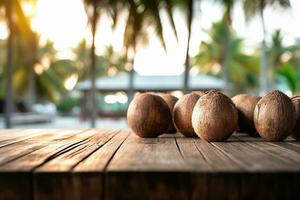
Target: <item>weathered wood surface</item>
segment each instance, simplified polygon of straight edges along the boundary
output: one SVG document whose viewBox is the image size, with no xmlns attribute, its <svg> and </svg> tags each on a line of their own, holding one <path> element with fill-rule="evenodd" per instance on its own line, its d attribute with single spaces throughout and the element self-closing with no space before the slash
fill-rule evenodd
<svg viewBox="0 0 300 200">
<path fill-rule="evenodd" d="M 273 143 L 265 142 L 258 138 L 251 138 L 244 134 L 235 134 L 226 142 L 209 143 L 197 138 L 185 138 L 179 134 L 173 135 L 163 135 L 158 138 L 144 139 L 138 137 L 125 130 L 86 129 L 88 130 L 6 130 L 0 131 L 0 199 L 300 199 L 300 143 L 289 138 L 282 142 Z"/>
</svg>

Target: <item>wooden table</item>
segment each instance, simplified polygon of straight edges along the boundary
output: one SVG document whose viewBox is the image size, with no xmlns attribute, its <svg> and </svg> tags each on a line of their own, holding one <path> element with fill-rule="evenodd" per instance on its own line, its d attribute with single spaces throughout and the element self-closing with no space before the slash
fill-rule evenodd
<svg viewBox="0 0 300 200">
<path fill-rule="evenodd" d="M 219 143 L 209 143 L 196 138 L 185 138 L 178 134 L 174 135 L 164 135 L 158 138 L 142 139 L 125 130 L 87 129 L 89 130 L 4 130 L 0 131 L 0 199 L 173 199 L 300 199 L 300 143 L 288 138 L 285 142 L 273 143 L 267 143 L 258 138 L 251 138 L 244 134 L 235 134 L 227 142 Z"/>
</svg>

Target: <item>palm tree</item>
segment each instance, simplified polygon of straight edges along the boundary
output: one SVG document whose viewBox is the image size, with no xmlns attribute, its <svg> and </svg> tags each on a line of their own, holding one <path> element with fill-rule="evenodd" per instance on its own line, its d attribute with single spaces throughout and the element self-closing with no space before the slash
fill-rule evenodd
<svg viewBox="0 0 300 200">
<path fill-rule="evenodd" d="M 90 94 L 91 96 L 91 127 L 95 127 L 96 123 L 97 112 L 96 87 L 96 65 L 97 65 L 95 49 L 95 38 L 97 29 L 97 25 L 102 12 L 108 13 L 111 14 L 111 17 L 114 18 L 113 14 L 117 13 L 116 9 L 119 4 L 119 1 L 115 0 L 108 1 L 100 0 L 84 0 L 84 2 L 88 19 L 90 25 L 92 36 L 92 43 L 90 55 L 90 61 L 91 59 L 90 68 L 91 92 Z"/>
<path fill-rule="evenodd" d="M 160 11 L 163 7 L 166 9 L 174 31 L 175 35 L 177 36 L 175 25 L 172 14 L 173 9 L 175 0 L 165 0 L 161 1 L 157 0 L 152 1 L 148 0 L 143 0 L 137 1 L 133 0 L 113 1 L 89 0 L 85 0 L 86 9 L 91 26 L 92 33 L 93 39 L 91 51 L 91 80 L 92 84 L 91 91 L 92 104 L 93 108 L 96 108 L 96 99 L 95 92 L 96 94 L 95 81 L 96 62 L 95 49 L 95 38 L 97 26 L 97 21 L 99 20 L 101 8 L 105 13 L 109 13 L 114 21 L 116 25 L 119 18 L 119 13 L 125 10 L 128 12 L 128 16 L 127 21 L 125 26 L 124 39 L 124 44 L 125 50 L 127 55 L 131 61 L 131 65 L 129 83 L 129 97 L 132 96 L 133 91 L 134 61 L 134 56 L 136 52 L 138 45 L 147 40 L 146 27 L 149 26 L 154 26 L 157 34 L 165 50 L 166 48 L 165 42 L 163 38 L 163 29 L 162 22 L 160 16 Z M 95 121 L 97 113 L 96 109 L 92 109 L 91 127 L 95 127 Z M 128 56 L 130 51 L 132 55 Z"/>
<path fill-rule="evenodd" d="M 243 92 L 251 86 L 253 89 L 256 85 L 256 80 L 255 78 L 258 73 L 258 67 L 257 69 L 258 59 L 254 56 L 247 55 L 243 51 L 243 39 L 236 36 L 234 32 L 230 31 L 228 34 L 228 45 L 231 55 L 228 59 L 228 79 L 234 83 L 236 92 Z M 193 64 L 198 68 L 201 73 L 209 74 L 214 76 L 223 77 L 220 72 L 225 70 L 220 67 L 226 67 L 223 65 L 224 51 L 223 40 L 224 32 L 226 32 L 226 23 L 224 19 L 219 22 L 214 23 L 208 33 L 210 37 L 209 41 L 203 41 L 200 46 L 199 52 L 193 59 Z"/>
<path fill-rule="evenodd" d="M 289 46 L 285 46 L 283 43 L 283 35 L 281 30 L 276 30 L 272 35 L 272 41 L 270 45 L 270 48 L 268 52 L 270 65 L 272 68 L 272 74 L 271 79 L 273 84 L 275 79 L 278 83 L 286 82 L 289 88 L 292 93 L 299 91 L 300 87 L 299 81 L 300 73 L 300 61 L 299 57 L 300 47 L 297 43 L 293 45 Z"/>
<path fill-rule="evenodd" d="M 60 60 L 56 58 L 56 51 L 54 47 L 53 43 L 48 41 L 45 45 L 39 47 L 34 51 L 29 52 L 28 49 L 18 48 L 15 47 L 14 60 L 15 71 L 13 75 L 13 86 L 16 96 L 23 97 L 29 92 L 32 94 L 33 92 L 38 100 L 49 100 L 53 102 L 58 102 L 62 95 L 67 92 L 64 86 L 66 80 L 72 75 L 79 73 L 73 61 L 66 59 Z M 34 58 L 27 60 L 28 54 Z M 16 35 L 15 39 L 18 41 L 18 37 Z M 34 77 L 34 82 L 32 82 L 32 77 Z M 31 70 L 33 71 L 33 75 L 31 75 Z M 32 89 L 31 84 L 34 84 Z"/>
<path fill-rule="evenodd" d="M 185 62 L 184 79 L 183 90 L 186 94 L 188 90 L 190 65 L 190 55 L 189 57 L 190 44 L 192 28 L 192 24 L 194 5 L 194 0 L 187 0 L 187 21 L 188 35 L 187 44 L 186 53 Z"/>
<path fill-rule="evenodd" d="M 124 4 L 124 8 L 129 10 L 129 14 L 126 22 L 124 34 L 124 43 L 125 51 L 131 65 L 129 72 L 129 90 L 128 94 L 129 98 L 129 103 L 133 96 L 134 69 L 133 67 L 135 62 L 135 54 L 139 45 L 146 44 L 148 41 L 148 37 L 146 28 L 147 28 L 146 24 L 154 26 L 156 30 L 156 34 L 157 34 L 165 50 L 166 48 L 165 42 L 163 38 L 163 29 L 162 24 L 159 13 L 160 9 L 159 5 L 157 1 L 144 1 L 140 2 L 140 4 L 133 0 L 128 0 L 126 4 Z M 142 5 L 144 9 L 140 11 L 139 6 Z"/>
<path fill-rule="evenodd" d="M 7 56 L 6 60 L 7 64 L 6 69 L 6 84 L 5 107 L 5 120 L 6 128 L 11 128 L 11 115 L 13 111 L 13 91 L 12 78 L 14 69 L 13 68 L 14 65 L 13 60 L 14 48 L 13 50 L 14 45 L 15 35 L 19 32 L 22 39 L 23 44 L 30 44 L 31 31 L 28 19 L 25 16 L 18 0 L 2 0 L 0 3 L 0 7 L 3 7 L 5 10 L 5 17 L 8 25 L 9 31 L 9 35 L 7 41 Z"/>
<path fill-rule="evenodd" d="M 96 77 L 103 76 L 111 75 L 112 73 L 110 72 L 120 73 L 118 72 L 125 71 L 125 66 L 128 62 L 126 56 L 115 51 L 113 47 L 110 45 L 105 48 L 105 53 L 101 56 L 96 56 Z M 86 40 L 84 39 L 79 43 L 77 47 L 73 49 L 73 52 L 75 56 L 74 63 L 75 64 L 78 71 L 78 80 L 80 81 L 88 79 L 88 71 L 86 68 L 86 64 L 89 63 L 89 59 L 88 54 L 89 54 L 89 50 L 87 46 Z"/>
<path fill-rule="evenodd" d="M 261 45 L 261 52 L 260 73 L 260 94 L 262 95 L 266 93 L 268 91 L 269 87 L 269 83 L 268 76 L 269 72 L 268 67 L 269 63 L 268 62 L 267 48 L 266 41 L 266 36 L 267 34 L 265 21 L 264 16 L 264 11 L 267 6 L 278 6 L 282 8 L 289 8 L 290 6 L 290 1 L 288 0 L 244 0 L 244 8 L 245 14 L 248 19 L 258 14 L 260 18 L 262 28 L 263 32 L 263 37 Z"/>
<path fill-rule="evenodd" d="M 276 69 L 285 64 L 288 62 L 294 66 L 300 66 L 300 51 L 299 40 L 298 42 L 297 40 L 295 44 L 289 46 L 285 46 L 283 43 L 283 38 L 284 40 L 283 34 L 281 30 L 275 30 L 275 31 L 272 35 L 272 39 L 268 53 L 270 62 L 270 66 L 271 66 Z"/>
<path fill-rule="evenodd" d="M 12 14 L 13 10 L 12 8 L 12 4 L 11 4 L 7 2 L 6 8 L 7 22 L 10 32 L 7 41 L 7 67 L 6 71 L 7 69 L 6 75 L 7 73 L 6 89 L 7 95 L 6 93 L 5 104 L 5 116 L 6 128 L 11 128 L 11 115 L 13 111 L 13 89 L 12 85 L 13 65 L 13 43 L 14 31 L 14 27 L 12 19 Z"/>
<path fill-rule="evenodd" d="M 233 0 L 213 0 L 221 4 L 224 8 L 224 12 L 222 20 L 223 20 L 226 26 L 224 26 L 223 38 L 222 41 L 220 41 L 223 46 L 223 54 L 221 63 L 223 68 L 223 75 L 222 77 L 226 87 L 225 86 L 225 90 L 227 90 L 228 82 L 228 74 L 229 62 L 231 54 L 229 44 L 229 35 L 232 30 L 232 12 L 234 5 L 235 1 Z"/>
</svg>

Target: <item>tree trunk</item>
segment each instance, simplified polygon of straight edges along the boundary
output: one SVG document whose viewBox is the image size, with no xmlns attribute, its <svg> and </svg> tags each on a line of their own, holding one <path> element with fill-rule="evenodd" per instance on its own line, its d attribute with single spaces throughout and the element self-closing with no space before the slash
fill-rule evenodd
<svg viewBox="0 0 300 200">
<path fill-rule="evenodd" d="M 260 95 L 265 95 L 269 88 L 268 83 L 268 78 L 269 80 L 268 73 L 268 66 L 266 40 L 266 30 L 264 18 L 264 6 L 262 3 L 260 11 L 260 16 L 263 32 L 263 38 L 261 46 L 261 52 L 260 69 L 260 73 L 259 77 L 260 85 Z"/>
<path fill-rule="evenodd" d="M 29 111 L 32 111 L 33 109 L 33 105 L 35 104 L 36 98 L 36 87 L 35 89 L 36 82 L 36 78 L 34 70 L 34 66 L 35 62 L 34 63 L 34 58 L 29 58 L 31 59 L 28 66 L 29 66 L 29 84 L 27 96 L 27 104 Z M 36 51 L 33 47 L 32 50 L 34 52 Z"/>
<path fill-rule="evenodd" d="M 190 62 L 189 51 L 190 47 L 190 43 L 192 27 L 193 9 L 193 0 L 188 0 L 188 14 L 187 18 L 188 30 L 188 34 L 187 45 L 185 61 L 184 79 L 183 84 L 183 92 L 186 93 L 188 92 L 189 88 L 189 80 Z"/>
<path fill-rule="evenodd" d="M 6 82 L 6 86 L 5 105 L 5 124 L 6 128 L 12 128 L 11 117 L 13 110 L 13 105 L 14 105 L 12 80 L 13 72 L 13 39 L 14 31 L 12 19 L 12 4 L 11 2 L 7 2 L 7 16 L 9 31 L 9 36 L 7 40 L 7 64 L 6 75 L 7 73 Z"/>
<path fill-rule="evenodd" d="M 36 34 L 32 32 L 31 35 L 31 42 L 32 48 L 31 46 L 32 53 L 30 57 L 30 61 L 29 67 L 30 73 L 29 91 L 30 95 L 29 102 L 29 108 L 31 112 L 33 110 L 33 106 L 36 102 L 36 79 L 37 77 L 34 70 L 34 67 L 37 61 L 38 53 L 38 48 L 39 48 L 37 35 Z"/>
<path fill-rule="evenodd" d="M 94 1 L 93 6 L 93 15 L 91 27 L 92 29 L 92 39 L 91 58 L 91 66 L 90 70 L 91 86 L 91 127 L 94 128 L 95 128 L 96 124 L 97 113 L 98 113 L 96 97 L 96 62 L 95 43 L 96 28 L 97 20 L 97 5 L 96 1 Z"/>
<path fill-rule="evenodd" d="M 229 59 L 230 55 L 229 38 L 229 26 L 226 22 L 225 25 L 225 31 L 223 37 L 223 43 L 224 47 L 223 51 L 222 60 L 221 59 L 223 71 L 222 78 L 225 86 L 223 91 L 224 93 L 228 93 L 229 89 L 230 89 L 229 86 L 228 76 L 229 72 L 228 73 L 229 67 Z"/>
<path fill-rule="evenodd" d="M 134 67 L 134 63 L 135 59 L 133 56 L 131 63 L 132 66 L 130 71 L 129 72 L 129 83 L 128 98 L 128 106 L 131 101 L 132 101 L 134 93 L 134 79 L 135 71 L 133 65 Z"/>
</svg>

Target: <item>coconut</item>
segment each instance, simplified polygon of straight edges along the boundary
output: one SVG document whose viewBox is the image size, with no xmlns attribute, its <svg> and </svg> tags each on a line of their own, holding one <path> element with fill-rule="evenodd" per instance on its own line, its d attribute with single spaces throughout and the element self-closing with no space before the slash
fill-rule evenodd
<svg viewBox="0 0 300 200">
<path fill-rule="evenodd" d="M 257 104 L 255 108 L 254 115 L 254 121 L 255 127 L 257 131 L 262 138 L 267 141 L 280 141 L 286 138 L 290 134 L 293 129 L 295 125 L 296 119 L 296 113 L 295 108 L 290 98 L 281 92 L 279 91 L 272 91 L 262 98 Z"/>
<path fill-rule="evenodd" d="M 300 96 L 296 96 L 291 99 L 294 105 L 296 112 L 296 123 L 294 128 L 292 132 L 292 137 L 296 139 L 298 141 L 300 141 Z"/>
<path fill-rule="evenodd" d="M 185 136 L 188 137 L 193 137 L 197 136 L 194 131 L 191 121 L 193 108 L 197 101 L 200 97 L 198 94 L 194 93 L 190 93 L 183 96 L 177 101 L 174 107 L 173 112 L 173 120 L 177 129 Z"/>
<path fill-rule="evenodd" d="M 245 95 L 247 94 L 240 94 L 233 97 L 232 100 L 236 107 L 238 111 L 238 131 L 243 133 L 247 133 L 252 136 L 256 136 L 258 135 L 254 125 L 253 119 L 254 111 L 255 107 L 257 103 L 261 98 L 260 97 Z"/>
<path fill-rule="evenodd" d="M 170 94 L 161 93 L 157 94 L 164 99 L 164 101 L 168 104 L 171 114 L 175 105 L 178 100 L 178 98 Z M 176 133 L 177 131 L 173 122 L 171 123 L 170 123 L 168 128 L 166 132 L 167 133 Z"/>
<path fill-rule="evenodd" d="M 237 128 L 238 124 L 238 112 L 235 106 L 230 98 L 223 94 L 217 91 L 211 91 L 201 97 L 197 102 L 194 107 L 192 115 L 192 125 L 196 133 L 200 138 L 210 142 L 224 141 L 229 138 L 232 134 Z"/>
<path fill-rule="evenodd" d="M 200 96 L 200 97 L 209 91 L 204 91 L 200 90 L 198 91 L 193 91 L 193 93 L 194 93 Z"/>
<path fill-rule="evenodd" d="M 172 121 L 171 113 L 167 103 L 159 96 L 153 94 L 147 93 L 141 93 L 143 94 L 136 95 L 128 107 L 127 116 L 128 125 L 136 135 L 140 136 L 145 138 L 156 137 L 166 132 L 168 128 Z"/>
</svg>

